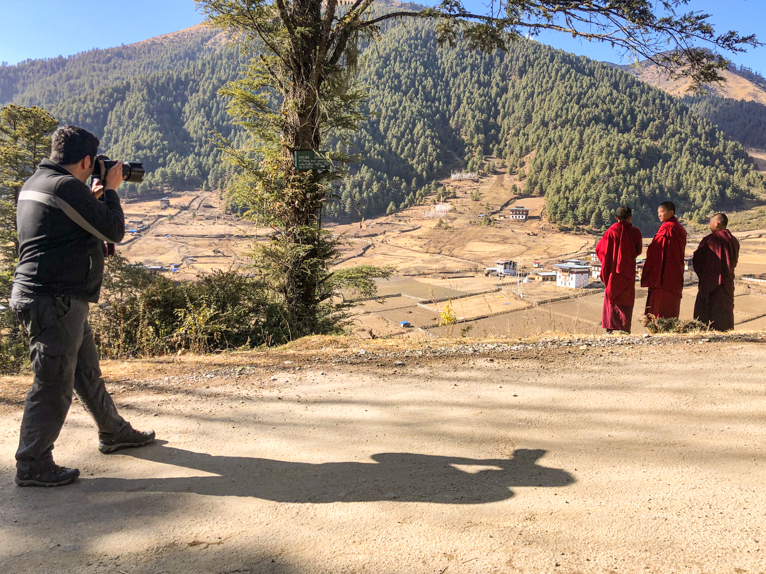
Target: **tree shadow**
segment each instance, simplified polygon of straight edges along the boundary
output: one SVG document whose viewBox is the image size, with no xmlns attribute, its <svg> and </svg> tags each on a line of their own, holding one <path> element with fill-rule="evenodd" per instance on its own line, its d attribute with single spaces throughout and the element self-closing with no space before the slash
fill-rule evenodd
<svg viewBox="0 0 766 574">
<path fill-rule="evenodd" d="M 449 504 L 478 504 L 502 501 L 514 496 L 512 487 L 563 487 L 575 482 L 574 476 L 564 470 L 540 466 L 536 463 L 547 451 L 519 449 L 509 459 L 478 459 L 403 453 L 382 453 L 371 456 L 373 462 L 300 463 L 268 459 L 210 455 L 160 445 L 124 453 L 141 459 L 209 473 L 216 476 L 140 479 L 101 478 L 81 480 L 81 489 L 90 492 L 115 492 L 138 491 L 173 493 L 196 493 L 201 495 L 251 497 L 279 502 L 300 503 L 365 502 L 389 500 Z"/>
</svg>

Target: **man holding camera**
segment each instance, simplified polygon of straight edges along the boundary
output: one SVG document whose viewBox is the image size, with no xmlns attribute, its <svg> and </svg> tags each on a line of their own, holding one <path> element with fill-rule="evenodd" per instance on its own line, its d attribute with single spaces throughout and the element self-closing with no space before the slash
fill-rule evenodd
<svg viewBox="0 0 766 574">
<path fill-rule="evenodd" d="M 17 218 L 20 252 L 13 283 L 11 306 L 28 334 L 34 381 L 26 399 L 18 449 L 16 483 L 20 486 L 60 486 L 74 482 L 80 471 L 54 465 L 52 449 L 63 425 L 75 392 L 98 426 L 100 452 L 105 453 L 145 445 L 154 440 L 154 432 L 139 432 L 119 415 L 112 399 L 106 390 L 99 366 L 99 355 L 87 317 L 90 303 L 96 303 L 99 298 L 104 268 L 105 243 L 117 243 L 124 237 L 124 216 L 116 190 L 123 181 L 123 168 L 119 162 L 105 174 L 103 185 L 95 182 L 91 191 L 86 184 L 97 165 L 98 138 L 82 128 L 66 125 L 53 134 L 50 160 L 42 160 L 35 174 L 24 184 L 19 196 Z"/>
</svg>

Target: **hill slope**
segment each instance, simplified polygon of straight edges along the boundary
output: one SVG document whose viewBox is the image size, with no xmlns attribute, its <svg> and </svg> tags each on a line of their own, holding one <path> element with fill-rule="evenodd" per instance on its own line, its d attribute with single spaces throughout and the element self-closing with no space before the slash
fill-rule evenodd
<svg viewBox="0 0 766 574">
<path fill-rule="evenodd" d="M 133 44 L 107 49 L 95 49 L 72 56 L 25 61 L 13 66 L 0 66 L 0 105 L 12 102 L 25 106 L 36 105 L 47 107 L 75 97 L 124 80 L 158 72 L 178 69 L 217 49 L 221 43 L 221 33 L 202 24 L 188 29 Z"/>
<path fill-rule="evenodd" d="M 368 55 L 360 80 L 373 87 L 369 105 L 370 119 L 366 128 L 352 139 L 356 150 L 366 153 L 365 167 L 342 184 L 335 215 L 379 213 L 391 204 L 407 206 L 419 200 L 418 187 L 462 164 L 472 171 L 481 167 L 487 155 L 503 158 L 510 168 L 526 178 L 525 192 L 546 197 L 548 218 L 561 224 L 601 227 L 612 220 L 611 212 L 617 203 L 628 203 L 640 210 L 636 219 L 648 229 L 654 227 L 655 204 L 670 198 L 678 204 L 686 217 L 703 219 L 713 209 L 735 208 L 746 197 L 748 188 L 763 186 L 743 148 L 675 99 L 609 66 L 528 41 L 519 42 L 504 53 L 483 55 L 458 46 L 456 50 L 438 49 L 433 28 L 428 22 L 391 29 Z"/>
<path fill-rule="evenodd" d="M 339 187 L 339 200 L 327 207 L 326 215 L 338 219 L 368 216 L 420 202 L 437 189 L 432 182 L 457 169 L 480 170 L 489 154 L 500 158 L 525 181 L 527 193 L 546 196 L 548 217 L 557 224 L 600 227 L 608 223 L 616 203 L 629 203 L 638 210 L 636 221 L 651 229 L 655 204 L 671 197 L 688 218 L 703 219 L 711 210 L 735 208 L 748 196 L 748 189 L 763 186 L 743 148 L 680 102 L 614 68 L 525 40 L 511 47 L 508 52 L 485 55 L 469 51 L 460 45 L 455 50 L 437 47 L 434 25 L 428 21 L 390 24 L 373 49 L 365 50 L 360 81 L 370 87 L 369 120 L 347 147 L 367 157 Z M 224 188 L 230 175 L 211 141 L 215 131 L 237 142 L 243 137 L 226 113 L 226 102 L 216 95 L 219 87 L 236 76 L 242 64 L 238 50 L 223 45 L 215 32 L 200 26 L 176 35 L 110 50 L 96 50 L 68 58 L 28 62 L 0 69 L 0 101 L 45 105 L 64 122 L 82 125 L 102 137 L 104 149 L 114 157 L 143 160 L 150 172 L 144 185 L 127 189 L 132 194 L 195 187 Z"/>
<path fill-rule="evenodd" d="M 710 84 L 705 87 L 709 95 L 721 98 L 750 101 L 766 105 L 766 79 L 759 74 L 747 68 L 731 67 L 721 73 L 726 81 L 720 85 L 716 84 Z M 671 79 L 657 66 L 648 62 L 642 62 L 635 66 L 616 66 L 642 81 L 678 97 L 683 97 L 689 94 L 688 90 L 690 83 L 687 79 Z"/>
</svg>

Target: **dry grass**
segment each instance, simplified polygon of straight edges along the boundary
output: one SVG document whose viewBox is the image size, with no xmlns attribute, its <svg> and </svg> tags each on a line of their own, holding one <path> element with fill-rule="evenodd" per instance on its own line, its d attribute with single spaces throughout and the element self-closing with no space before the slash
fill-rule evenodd
<svg viewBox="0 0 766 574">
<path fill-rule="evenodd" d="M 726 81 L 721 85 L 707 85 L 708 94 L 726 98 L 751 101 L 766 104 L 766 90 L 741 77 L 729 71 L 723 71 L 722 74 Z M 641 80 L 678 97 L 688 95 L 688 88 L 691 82 L 687 79 L 671 79 L 656 66 L 646 66 L 640 73 L 636 71 L 630 71 Z"/>
</svg>

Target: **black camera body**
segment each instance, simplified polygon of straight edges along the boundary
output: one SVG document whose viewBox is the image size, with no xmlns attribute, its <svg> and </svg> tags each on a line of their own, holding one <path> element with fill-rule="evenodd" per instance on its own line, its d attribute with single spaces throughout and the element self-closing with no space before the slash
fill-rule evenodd
<svg viewBox="0 0 766 574">
<path fill-rule="evenodd" d="M 145 170 L 142 162 L 134 162 L 123 162 L 123 180 L 132 183 L 142 183 L 145 174 Z M 95 179 L 101 179 L 101 172 L 99 160 L 103 162 L 104 166 L 104 175 L 119 162 L 110 159 L 104 155 L 99 155 L 96 159 L 92 176 Z"/>
</svg>

